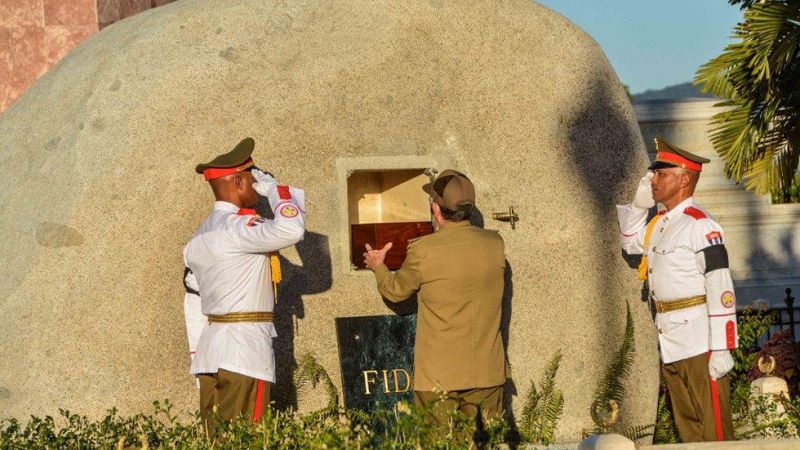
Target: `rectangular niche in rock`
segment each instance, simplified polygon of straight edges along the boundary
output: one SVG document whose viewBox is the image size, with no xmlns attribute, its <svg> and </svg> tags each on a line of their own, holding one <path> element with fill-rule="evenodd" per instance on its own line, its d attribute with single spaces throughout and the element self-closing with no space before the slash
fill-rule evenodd
<svg viewBox="0 0 800 450">
<path fill-rule="evenodd" d="M 407 241 L 433 232 L 428 197 L 421 187 L 430 180 L 423 169 L 403 169 L 401 170 L 368 170 L 352 172 L 347 181 L 348 205 L 348 213 L 350 228 L 351 262 L 357 269 L 365 269 L 362 255 L 366 244 L 370 244 L 373 248 L 382 248 L 387 242 L 392 242 L 393 246 L 386 256 L 386 265 L 392 270 L 398 269 L 406 258 Z"/>
</svg>

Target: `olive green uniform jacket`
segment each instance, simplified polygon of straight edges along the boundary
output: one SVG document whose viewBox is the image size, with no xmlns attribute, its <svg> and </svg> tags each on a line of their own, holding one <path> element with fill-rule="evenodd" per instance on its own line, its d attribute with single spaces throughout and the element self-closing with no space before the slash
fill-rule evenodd
<svg viewBox="0 0 800 450">
<path fill-rule="evenodd" d="M 392 272 L 384 265 L 375 269 L 378 290 L 383 297 L 393 302 L 400 302 L 417 293 L 418 307 L 414 365 L 414 391 L 429 391 L 439 389 L 451 391 L 497 386 L 505 383 L 505 354 L 500 329 L 505 265 L 504 242 L 498 233 L 472 226 L 466 221 L 445 224 L 434 233 L 410 242 L 405 261 L 399 270 Z"/>
</svg>

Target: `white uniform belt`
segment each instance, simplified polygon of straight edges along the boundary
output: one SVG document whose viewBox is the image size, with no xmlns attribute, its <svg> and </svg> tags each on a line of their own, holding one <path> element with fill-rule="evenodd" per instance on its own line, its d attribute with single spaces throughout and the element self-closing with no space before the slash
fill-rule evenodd
<svg viewBox="0 0 800 450">
<path fill-rule="evenodd" d="M 664 313 L 693 307 L 705 304 L 706 302 L 706 297 L 702 295 L 668 301 L 655 301 L 656 311 L 659 313 Z"/>
<path fill-rule="evenodd" d="M 273 322 L 273 312 L 236 312 L 223 315 L 207 315 L 209 323 L 224 323 L 247 322 Z"/>
</svg>

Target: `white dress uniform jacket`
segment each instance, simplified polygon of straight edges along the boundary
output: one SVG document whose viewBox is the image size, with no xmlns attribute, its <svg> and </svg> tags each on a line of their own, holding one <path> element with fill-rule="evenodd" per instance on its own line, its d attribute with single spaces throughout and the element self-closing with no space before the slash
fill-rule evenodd
<svg viewBox="0 0 800 450">
<path fill-rule="evenodd" d="M 277 334 L 271 322 L 208 323 L 205 315 L 222 315 L 238 312 L 272 312 L 275 304 L 271 280 L 271 269 L 267 253 L 295 244 L 303 238 L 305 217 L 303 190 L 278 185 L 267 195 L 275 215 L 274 220 L 267 220 L 254 215 L 241 215 L 238 207 L 228 202 L 216 201 L 211 214 L 192 237 L 184 249 L 185 264 L 188 269 L 184 279 L 187 289 L 184 304 L 190 352 L 194 352 L 191 368 L 191 374 L 215 373 L 222 369 L 275 383 L 275 363 L 272 340 Z"/>
<path fill-rule="evenodd" d="M 656 314 L 662 362 L 667 363 L 685 359 L 712 350 L 734 349 L 738 345 L 734 288 L 728 266 L 728 259 L 724 244 L 723 230 L 717 222 L 690 197 L 668 212 L 660 212 L 646 248 L 644 242 L 648 210 L 626 205 L 617 205 L 622 247 L 627 254 L 647 254 L 649 294 L 654 301 L 669 302 L 690 297 L 706 295 L 706 303 L 702 305 Z"/>
</svg>

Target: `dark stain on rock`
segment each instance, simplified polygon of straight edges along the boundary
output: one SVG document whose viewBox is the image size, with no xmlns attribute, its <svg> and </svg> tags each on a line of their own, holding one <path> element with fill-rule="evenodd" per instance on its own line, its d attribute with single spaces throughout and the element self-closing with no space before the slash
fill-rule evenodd
<svg viewBox="0 0 800 450">
<path fill-rule="evenodd" d="M 0 386 L 0 400 L 2 400 L 9 399 L 11 396 L 10 390 L 7 389 L 7 388 Z"/>
<path fill-rule="evenodd" d="M 109 87 L 109 91 L 115 92 L 119 90 L 121 86 L 121 82 L 119 80 L 115 80 Z"/>
<path fill-rule="evenodd" d="M 39 244 L 45 247 L 56 248 L 74 246 L 81 246 L 84 242 L 84 238 L 78 231 L 71 227 L 65 225 L 48 222 L 43 222 L 37 227 L 36 234 L 36 239 Z"/>
<path fill-rule="evenodd" d="M 83 130 L 85 127 L 84 123 L 80 122 L 82 123 L 79 123 L 78 128 L 79 130 Z"/>
<path fill-rule="evenodd" d="M 236 62 L 240 59 L 234 47 L 229 47 L 219 52 L 219 56 L 226 60 L 227 61 L 232 62 Z"/>
<path fill-rule="evenodd" d="M 45 146 L 45 150 L 51 151 L 56 150 L 61 139 L 60 137 L 56 137 L 48 141 L 48 142 Z"/>
<path fill-rule="evenodd" d="M 106 127 L 104 120 L 101 118 L 96 118 L 91 122 L 91 126 L 94 131 L 99 131 L 97 132 L 103 131 Z"/>
</svg>

